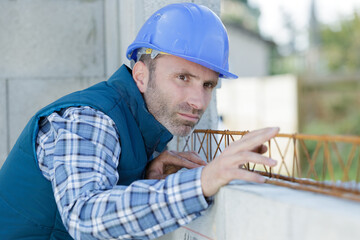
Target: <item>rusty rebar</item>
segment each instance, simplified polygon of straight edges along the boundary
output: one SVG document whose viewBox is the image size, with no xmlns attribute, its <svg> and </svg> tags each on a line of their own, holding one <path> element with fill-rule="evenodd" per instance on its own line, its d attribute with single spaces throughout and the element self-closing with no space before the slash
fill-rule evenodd
<svg viewBox="0 0 360 240">
<path fill-rule="evenodd" d="M 273 157 L 277 151 L 280 159 L 277 169 L 263 165 L 262 166 L 248 163 L 241 167 L 249 171 L 254 171 L 267 177 L 267 183 L 320 193 L 360 201 L 360 136 L 354 136 L 294 134 L 286 134 L 280 133 L 267 142 L 268 148 L 268 156 Z M 200 130 L 198 129 L 193 132 L 191 137 L 195 142 L 190 141 L 192 150 L 199 152 L 203 151 L 207 161 L 213 160 L 232 142 L 236 140 L 233 136 L 242 136 L 248 133 L 248 131 L 210 130 Z M 351 148 L 347 157 L 342 156 L 337 144 L 345 144 Z M 315 143 L 315 148 L 311 152 L 305 144 L 310 141 Z M 278 141 L 278 139 L 288 139 L 283 150 Z M 355 173 L 355 177 L 350 175 L 351 168 L 356 169 Z M 355 187 L 348 187 L 350 180 Z M 289 153 L 291 145 L 293 149 L 293 154 Z M 289 163 L 288 157 L 292 158 Z M 342 173 L 340 178 L 338 172 Z M 186 145 L 190 142 L 186 140 Z M 198 149 L 193 149 L 194 145 Z"/>
</svg>

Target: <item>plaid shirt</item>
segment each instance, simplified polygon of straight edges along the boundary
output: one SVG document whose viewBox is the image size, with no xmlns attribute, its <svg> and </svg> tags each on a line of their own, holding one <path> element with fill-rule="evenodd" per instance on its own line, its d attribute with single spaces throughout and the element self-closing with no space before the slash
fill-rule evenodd
<svg viewBox="0 0 360 240">
<path fill-rule="evenodd" d="M 180 226 L 188 223 L 200 215 L 209 206 L 202 193 L 200 178 L 202 168 L 193 169 L 170 175 L 164 180 L 139 180 L 134 182 L 129 186 L 116 185 L 118 178 L 117 167 L 121 149 L 114 123 L 110 118 L 103 113 L 88 107 L 70 107 L 61 112 L 55 112 L 41 120 L 37 140 L 37 154 L 39 166 L 45 178 L 51 181 L 56 202 L 64 224 L 70 235 L 76 239 L 152 239 L 174 230 Z"/>
</svg>

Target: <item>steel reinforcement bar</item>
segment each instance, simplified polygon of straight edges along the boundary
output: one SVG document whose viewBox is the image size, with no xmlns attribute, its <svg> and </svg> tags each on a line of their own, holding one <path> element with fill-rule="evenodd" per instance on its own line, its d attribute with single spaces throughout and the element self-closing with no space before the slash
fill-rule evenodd
<svg viewBox="0 0 360 240">
<path fill-rule="evenodd" d="M 248 170 L 257 172 L 267 177 L 267 183 L 336 196 L 360 202 L 360 137 L 356 136 L 341 136 L 319 135 L 293 134 L 278 134 L 266 143 L 268 150 L 267 155 L 279 161 L 277 166 L 273 168 L 263 165 L 259 165 L 248 163 L 240 167 Z M 239 139 L 249 131 L 239 131 L 201 130 L 197 129 L 186 139 L 182 151 L 188 150 L 195 151 L 206 157 L 206 161 L 210 162 L 218 156 L 232 142 Z"/>
</svg>

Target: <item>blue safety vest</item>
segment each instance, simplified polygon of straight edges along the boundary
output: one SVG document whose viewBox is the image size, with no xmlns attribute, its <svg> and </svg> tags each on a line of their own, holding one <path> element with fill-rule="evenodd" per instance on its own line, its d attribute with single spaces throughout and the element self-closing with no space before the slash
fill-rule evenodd
<svg viewBox="0 0 360 240">
<path fill-rule="evenodd" d="M 171 133 L 164 127 L 148 112 L 142 96 L 133 80 L 129 69 L 124 64 L 108 81 L 104 81 L 84 90 L 72 93 L 58 100 L 44 108 L 34 115 L 21 134 L 0 171 L 0 239 L 72 239 L 65 229 L 59 214 L 54 198 L 51 183 L 42 174 L 38 166 L 35 148 L 39 119 L 52 113 L 71 106 L 90 106 L 103 112 L 115 122 L 120 139 L 121 153 L 118 166 L 119 180 L 117 184 L 122 185 L 128 185 L 132 182 L 142 178 L 147 164 L 155 150 L 161 152 L 172 137 Z"/>
</svg>

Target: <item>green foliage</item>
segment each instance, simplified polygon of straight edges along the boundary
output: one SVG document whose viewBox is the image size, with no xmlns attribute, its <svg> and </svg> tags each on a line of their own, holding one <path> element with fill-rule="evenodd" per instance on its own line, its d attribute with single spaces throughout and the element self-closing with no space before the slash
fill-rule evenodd
<svg viewBox="0 0 360 240">
<path fill-rule="evenodd" d="M 301 108 L 302 126 L 301 132 L 312 134 L 338 134 L 342 135 L 347 134 L 360 136 L 360 112 L 357 110 L 360 103 L 360 85 L 359 81 L 355 80 L 350 82 L 340 82 L 324 84 L 320 84 L 309 86 L 304 85 L 301 90 L 299 89 L 301 96 L 299 100 Z"/>
<path fill-rule="evenodd" d="M 339 180 L 344 181 L 351 181 L 356 180 L 357 172 L 360 163 L 355 160 L 359 159 L 360 149 L 358 146 L 353 153 L 353 145 L 349 143 L 331 143 L 326 146 L 324 142 L 319 145 L 314 141 L 307 141 L 305 144 L 311 159 L 310 161 L 313 161 L 314 165 L 313 168 L 308 160 L 305 160 L 305 154 L 302 148 L 300 148 L 300 153 L 303 159 L 302 170 L 303 175 L 298 177 L 311 178 L 320 181 L 335 181 Z M 344 168 L 347 164 L 350 166 L 348 170 L 347 175 L 344 174 Z M 328 150 L 328 160 L 325 154 L 325 146 Z M 334 145 L 335 145 L 339 153 L 339 157 L 337 154 Z M 317 151 L 315 152 L 316 147 L 319 147 Z"/>
<path fill-rule="evenodd" d="M 309 84 L 303 83 L 299 91 L 299 97 L 301 126 L 300 133 L 319 135 L 353 135 L 360 136 L 360 113 L 357 108 L 360 104 L 360 82 L 358 78 L 351 81 L 339 81 L 327 83 L 313 83 Z M 319 151 L 316 159 L 314 168 L 320 180 L 330 180 L 333 178 L 328 170 L 324 176 L 323 166 L 324 168 L 324 150 L 322 146 Z M 344 176 L 342 167 L 334 151 L 330 148 L 330 153 L 334 177 L 336 179 L 342 180 Z M 338 144 L 338 150 L 344 164 L 347 162 L 351 151 L 351 144 Z M 307 141 L 306 145 L 309 155 L 313 157 L 318 142 L 312 141 Z M 356 172 L 360 163 L 353 162 L 349 171 L 349 178 L 353 180 L 356 176 Z M 307 172 L 310 167 L 305 157 L 305 152 L 301 149 L 299 150 L 303 160 L 303 172 Z M 355 159 L 359 159 L 359 147 L 355 153 Z M 311 177 L 314 178 L 313 174 Z"/>
<path fill-rule="evenodd" d="M 315 73 L 318 74 L 337 74 L 354 75 L 360 73 L 360 24 L 360 8 L 358 14 L 355 10 L 351 16 L 340 20 L 335 24 L 329 25 L 322 24 L 320 30 L 320 40 L 316 50 L 319 59 L 317 60 Z M 314 49 L 309 49 L 303 52 L 299 52 L 296 48 L 295 51 L 285 54 L 274 53 L 270 64 L 271 74 L 294 73 L 292 74 L 308 74 L 312 72 L 307 62 L 309 57 Z M 279 46 L 279 49 L 283 48 L 286 46 Z"/>
<path fill-rule="evenodd" d="M 303 62 L 301 58 L 297 55 L 281 56 L 278 52 L 274 46 L 272 49 L 271 55 L 270 68 L 270 75 L 277 75 L 290 73 L 297 74 L 301 74 L 303 69 L 303 65 L 302 67 Z"/>
<path fill-rule="evenodd" d="M 360 46 L 360 17 L 358 13 L 354 12 L 352 19 L 345 19 L 340 21 L 338 27 L 330 26 L 323 26 L 321 32 L 322 43 L 321 50 L 326 61 L 329 69 L 332 72 L 347 72 L 354 73 L 359 72 L 360 68 L 360 56 L 359 52 Z"/>
<path fill-rule="evenodd" d="M 358 77 L 360 72 L 360 15 L 354 11 L 353 17 L 340 20 L 337 25 L 325 25 L 321 26 L 321 40 L 318 49 L 310 49 L 304 52 L 293 52 L 289 54 L 280 54 L 274 49 L 271 61 L 271 74 L 293 73 L 307 78 L 307 81 L 300 81 L 299 88 L 299 117 L 300 127 L 299 132 L 307 134 L 322 135 L 353 135 L 360 136 L 360 111 L 358 110 L 360 105 L 360 78 Z M 321 180 L 330 180 L 334 177 L 336 179 L 343 180 L 343 169 L 336 154 L 331 150 L 332 173 L 324 171 L 324 162 L 325 156 L 323 147 L 316 150 L 317 142 L 313 141 L 309 141 L 305 143 L 309 154 L 315 158 L 314 152 L 318 151 L 314 168 L 315 174 L 308 176 L 301 176 L 313 178 L 317 177 Z M 349 157 L 351 150 L 351 146 L 345 145 L 343 146 L 339 145 L 338 150 L 344 164 Z M 310 166 L 305 157 L 307 153 L 300 149 L 303 173 L 306 173 Z M 349 171 L 349 179 L 355 179 L 357 169 L 360 169 L 360 163 L 353 162 Z M 355 152 L 355 159 L 359 159 L 360 149 Z"/>
</svg>

